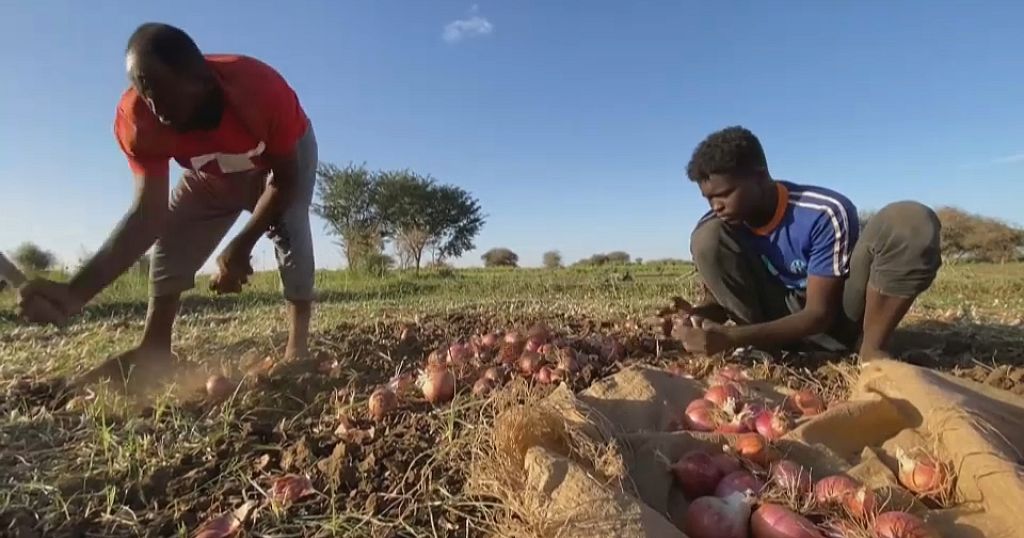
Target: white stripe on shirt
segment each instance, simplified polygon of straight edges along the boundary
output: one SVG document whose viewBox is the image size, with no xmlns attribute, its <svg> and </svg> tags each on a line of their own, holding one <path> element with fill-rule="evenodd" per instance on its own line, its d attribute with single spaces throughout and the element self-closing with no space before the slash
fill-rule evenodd
<svg viewBox="0 0 1024 538">
<path fill-rule="evenodd" d="M 850 254 L 848 244 L 850 225 L 848 216 L 845 205 L 836 198 L 808 190 L 801 190 L 799 191 L 790 191 L 791 195 L 796 194 L 802 196 L 807 196 L 833 203 L 838 207 L 842 222 L 847 232 L 844 238 L 846 245 L 844 245 L 842 262 L 844 266 L 848 262 Z"/>
<path fill-rule="evenodd" d="M 841 267 L 843 266 L 842 261 L 846 259 L 846 254 L 841 252 L 841 246 L 845 245 L 848 234 L 844 234 L 842 230 L 838 219 L 834 210 L 830 207 L 823 205 L 807 203 L 790 199 L 789 202 L 797 206 L 825 211 L 829 216 L 835 231 L 835 237 L 833 257 L 834 259 L 834 272 L 836 276 L 842 276 Z"/>
</svg>

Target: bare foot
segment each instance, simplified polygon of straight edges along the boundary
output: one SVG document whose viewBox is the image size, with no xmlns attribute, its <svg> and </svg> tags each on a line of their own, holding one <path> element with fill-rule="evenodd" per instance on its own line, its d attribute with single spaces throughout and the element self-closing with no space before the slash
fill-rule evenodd
<svg viewBox="0 0 1024 538">
<path fill-rule="evenodd" d="M 78 387 L 108 381 L 115 390 L 130 392 L 139 392 L 169 379 L 183 367 L 184 363 L 169 351 L 140 348 L 134 348 L 108 359 L 91 370 L 82 375 L 73 382 L 71 386 Z"/>
</svg>

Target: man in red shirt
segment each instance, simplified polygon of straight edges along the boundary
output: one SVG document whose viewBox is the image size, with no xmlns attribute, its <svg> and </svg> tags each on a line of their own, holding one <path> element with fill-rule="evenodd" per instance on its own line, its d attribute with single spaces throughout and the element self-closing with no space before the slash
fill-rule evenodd
<svg viewBox="0 0 1024 538">
<path fill-rule="evenodd" d="M 129 39 L 125 58 L 131 86 L 122 96 L 116 112 L 115 135 L 135 177 L 134 203 L 99 251 L 66 284 L 40 279 L 31 282 L 21 289 L 20 305 L 23 316 L 35 322 L 64 322 L 47 314 L 33 298 L 42 298 L 59 307 L 64 316 L 72 316 L 152 247 L 151 296 L 144 334 L 140 345 L 117 361 L 119 366 L 161 365 L 171 356 L 171 335 L 181 292 L 194 287 L 194 275 L 204 264 L 243 210 L 252 212 L 248 222 L 217 257 L 217 271 L 210 286 L 219 293 L 238 293 L 254 270 L 250 265 L 251 250 L 265 232 L 274 242 L 291 325 L 286 357 L 306 355 L 313 294 L 314 265 L 309 216 L 318 158 L 315 135 L 294 91 L 274 69 L 255 59 L 237 55 L 204 55 L 185 32 L 169 25 L 150 23 L 140 26 Z M 170 158 L 187 170 L 168 201 Z"/>
</svg>

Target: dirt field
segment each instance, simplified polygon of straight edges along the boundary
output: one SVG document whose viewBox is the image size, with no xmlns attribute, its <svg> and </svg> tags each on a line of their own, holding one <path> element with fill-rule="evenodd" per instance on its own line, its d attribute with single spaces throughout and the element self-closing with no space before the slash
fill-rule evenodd
<svg viewBox="0 0 1024 538">
<path fill-rule="evenodd" d="M 11 313 L 9 293 L 0 301 L 0 536 L 188 536 L 204 522 L 254 500 L 262 505 L 244 525 L 253 536 L 477 536 L 486 534 L 496 509 L 490 499 L 474 495 L 465 488 L 470 461 L 495 411 L 494 399 L 472 397 L 463 383 L 453 403 L 435 408 L 418 397 L 403 398 L 398 412 L 375 424 L 366 414 L 366 398 L 395 374 L 420 367 L 428 352 L 452 341 L 492 330 L 523 329 L 542 321 L 576 350 L 594 358 L 571 382 L 578 389 L 632 362 L 672 365 L 687 357 L 643 323 L 673 295 L 689 295 L 695 283 L 691 268 L 682 265 L 578 271 L 466 270 L 453 275 L 395 276 L 372 281 L 340 273 L 320 273 L 321 301 L 314 326 L 314 359 L 279 363 L 285 335 L 274 274 L 259 275 L 251 290 L 236 298 L 214 298 L 202 292 L 189 296 L 177 328 L 176 353 L 210 372 L 222 372 L 238 384 L 233 395 L 223 403 L 208 402 L 196 384 L 174 387 L 144 400 L 127 400 L 102 393 L 76 398 L 61 391 L 65 379 L 132 345 L 140 334 L 145 310 L 145 283 L 134 276 L 118 283 L 74 325 L 63 330 L 19 326 Z M 932 290 L 919 301 L 900 336 L 899 349 L 906 360 L 1024 393 L 1024 265 L 946 267 Z M 792 356 L 784 358 L 789 384 L 828 383 L 829 363 L 849 358 Z M 288 474 L 309 477 L 314 492 L 288 507 L 263 504 L 275 479 Z M 274 367 L 260 376 L 243 375 L 247 364 L 269 356 Z M 515 381 L 523 398 L 534 397 L 549 389 Z M 624 346 L 625 359 L 606 356 L 610 338 Z M 418 337 L 399 341 L 403 327 L 416 326 Z M 697 375 L 704 360 L 687 364 Z"/>
</svg>

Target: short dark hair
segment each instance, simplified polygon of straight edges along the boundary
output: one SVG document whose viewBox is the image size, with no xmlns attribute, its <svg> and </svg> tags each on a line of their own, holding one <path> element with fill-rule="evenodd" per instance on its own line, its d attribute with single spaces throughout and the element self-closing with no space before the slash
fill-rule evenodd
<svg viewBox="0 0 1024 538">
<path fill-rule="evenodd" d="M 146 23 L 139 26 L 130 37 L 126 49 L 126 54 L 135 54 L 143 63 L 154 60 L 169 68 L 173 73 L 184 74 L 205 63 L 204 56 L 196 44 L 187 33 L 176 27 L 161 23 Z"/>
<path fill-rule="evenodd" d="M 743 175 L 767 170 L 767 161 L 762 147 L 757 137 L 749 130 L 740 126 L 732 126 L 712 133 L 697 146 L 687 167 L 687 174 L 691 181 L 698 182 L 705 181 L 713 174 Z"/>
</svg>

